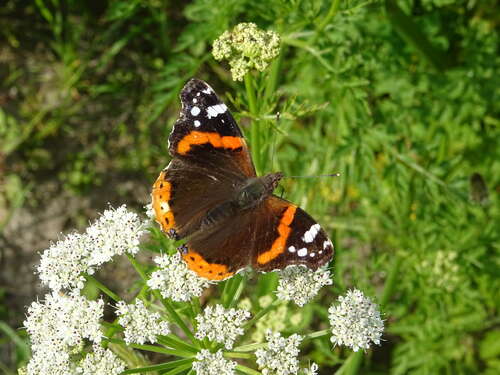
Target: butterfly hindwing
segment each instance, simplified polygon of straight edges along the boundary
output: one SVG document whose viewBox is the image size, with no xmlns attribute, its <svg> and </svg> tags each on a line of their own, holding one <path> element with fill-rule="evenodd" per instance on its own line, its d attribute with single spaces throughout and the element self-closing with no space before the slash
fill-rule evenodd
<svg viewBox="0 0 500 375">
<path fill-rule="evenodd" d="M 253 261 L 253 268 L 262 271 L 270 271 L 284 268 L 290 265 L 304 265 L 313 270 L 329 262 L 333 254 L 333 247 L 332 243 L 324 231 L 317 222 L 302 209 L 287 201 L 272 195 L 265 202 L 268 208 L 267 215 L 279 219 L 273 223 L 275 228 L 261 228 L 261 232 L 268 232 L 273 233 L 271 246 L 268 240 L 261 243 L 256 243 Z M 272 223 L 273 221 L 268 218 L 267 223 Z"/>
</svg>

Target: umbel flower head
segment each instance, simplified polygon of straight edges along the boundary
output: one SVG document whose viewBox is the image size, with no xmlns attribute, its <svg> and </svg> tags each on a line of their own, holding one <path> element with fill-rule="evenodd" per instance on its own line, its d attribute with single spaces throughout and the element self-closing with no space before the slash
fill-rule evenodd
<svg viewBox="0 0 500 375">
<path fill-rule="evenodd" d="M 274 333 L 269 330 L 266 334 L 266 338 L 268 345 L 268 349 L 258 349 L 255 353 L 257 361 L 263 375 L 269 375 L 273 374 L 280 375 L 286 375 L 297 374 L 299 370 L 299 362 L 297 358 L 299 351 L 298 347 L 302 341 L 302 337 L 298 334 L 294 334 L 287 338 L 281 337 L 280 333 Z"/>
<path fill-rule="evenodd" d="M 158 335 L 166 335 L 170 333 L 169 327 L 167 322 L 161 320 L 159 313 L 150 312 L 144 305 L 142 300 L 137 299 L 134 304 L 127 304 L 123 301 L 119 301 L 117 304 L 117 315 L 119 316 L 118 323 L 125 328 L 124 335 L 124 339 L 127 344 L 134 343 L 143 344 L 147 341 L 152 343 L 156 343 Z"/>
<path fill-rule="evenodd" d="M 289 301 L 294 301 L 297 305 L 301 307 L 311 300 L 319 291 L 323 286 L 332 284 L 332 282 L 329 271 L 321 268 L 316 271 L 313 271 L 306 267 L 300 266 L 290 266 L 281 271 L 280 272 L 280 278 L 277 290 L 277 296 L 280 300 Z"/>
<path fill-rule="evenodd" d="M 159 290 L 161 294 L 164 298 L 170 298 L 175 301 L 188 301 L 193 297 L 199 297 L 205 288 L 209 286 L 208 280 L 197 276 L 195 272 L 187 268 L 186 264 L 181 258 L 180 254 L 177 253 L 172 256 L 165 254 L 154 259 L 155 263 L 157 263 L 160 269 L 152 273 L 151 278 L 147 281 L 147 285 L 153 289 Z"/>
<path fill-rule="evenodd" d="M 105 349 L 98 345 L 94 345 L 93 352 L 87 354 L 83 360 L 79 364 L 75 371 L 76 374 L 89 375 L 105 374 L 108 375 L 117 375 L 125 370 L 125 363 L 112 352 L 108 349 Z"/>
<path fill-rule="evenodd" d="M 82 289 L 84 285 L 83 273 L 93 274 L 102 264 L 111 260 L 113 256 L 126 253 L 135 254 L 139 251 L 139 239 L 145 231 L 143 223 L 137 214 L 127 210 L 126 206 L 122 205 L 118 208 L 105 210 L 99 219 L 89 226 L 83 234 L 74 233 L 68 235 L 63 239 L 51 245 L 49 249 L 45 250 L 41 257 L 41 263 L 37 269 L 42 283 L 48 285 L 54 292 L 63 289 Z"/>
<path fill-rule="evenodd" d="M 244 333 L 242 326 L 245 321 L 250 318 L 250 312 L 243 310 L 231 308 L 226 310 L 222 305 L 215 305 L 214 307 L 208 306 L 205 308 L 203 314 L 196 316 L 197 326 L 196 338 L 201 339 L 207 337 L 211 340 L 224 344 L 226 349 L 232 349 L 234 343 L 237 338 Z"/>
<path fill-rule="evenodd" d="M 86 339 L 98 345 L 101 341 L 102 335 L 100 328 L 100 320 L 103 314 L 104 301 L 89 301 L 84 296 L 74 295 L 67 296 L 53 293 L 47 295 L 43 303 L 33 302 L 28 310 L 28 316 L 24 323 L 31 340 L 32 357 L 27 366 L 27 373 L 44 375 L 53 374 L 71 374 L 75 364 L 71 362 L 71 354 L 82 349 Z"/>
<path fill-rule="evenodd" d="M 196 356 L 197 361 L 193 362 L 192 368 L 196 373 L 198 375 L 233 375 L 236 366 L 236 362 L 228 360 L 223 357 L 223 352 L 220 350 L 215 353 L 210 353 L 210 351 L 206 349 L 202 349 Z"/>
<path fill-rule="evenodd" d="M 230 66 L 233 79 L 241 81 L 250 69 L 256 69 L 260 71 L 264 71 L 272 59 L 276 57 L 279 53 L 280 43 L 280 37 L 276 32 L 270 31 L 265 31 L 258 28 L 256 24 L 252 23 L 240 23 L 231 31 L 226 31 L 217 39 L 213 42 L 213 55 L 216 60 L 228 60 Z"/>
<path fill-rule="evenodd" d="M 338 301 L 340 302 L 338 306 L 332 305 L 329 309 L 329 318 L 332 330 L 332 334 L 331 341 L 336 345 L 343 345 L 351 347 L 355 351 L 362 349 L 368 349 L 372 342 L 378 345 L 383 331 L 384 325 L 379 313 L 377 305 L 371 302 L 369 298 L 364 296 L 361 291 L 355 289 L 347 292 L 346 296 L 339 296 Z"/>
</svg>

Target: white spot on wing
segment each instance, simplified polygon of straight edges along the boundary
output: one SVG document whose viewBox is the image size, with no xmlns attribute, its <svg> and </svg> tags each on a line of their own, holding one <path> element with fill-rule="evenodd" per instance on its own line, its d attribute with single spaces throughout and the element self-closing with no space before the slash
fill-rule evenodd
<svg viewBox="0 0 500 375">
<path fill-rule="evenodd" d="M 308 231 L 306 231 L 302 237 L 302 240 L 307 243 L 309 243 L 313 242 L 320 229 L 320 225 L 316 223 L 317 224 L 312 225 Z"/>
<path fill-rule="evenodd" d="M 197 127 L 199 127 L 201 125 L 200 121 L 196 120 L 194 122 L 194 126 Z"/>
<path fill-rule="evenodd" d="M 200 108 L 196 106 L 192 107 L 191 111 L 191 115 L 196 116 L 200 113 Z"/>
<path fill-rule="evenodd" d="M 209 119 L 213 117 L 217 117 L 219 115 L 217 114 L 222 114 L 226 112 L 227 110 L 227 106 L 223 103 L 221 103 L 207 108 L 207 116 Z"/>
<path fill-rule="evenodd" d="M 296 250 L 297 249 L 293 246 L 290 246 L 288 249 L 289 252 L 294 253 Z"/>
<path fill-rule="evenodd" d="M 297 253 L 299 257 L 303 257 L 307 255 L 307 250 L 306 248 L 303 248 L 299 249 Z"/>
<path fill-rule="evenodd" d="M 330 240 L 325 240 L 327 241 L 324 241 L 323 245 L 323 249 L 325 250 L 329 247 L 333 247 L 333 246 Z"/>
<path fill-rule="evenodd" d="M 197 103 L 197 99 L 195 98 L 193 98 L 192 102 L 195 103 Z"/>
<path fill-rule="evenodd" d="M 162 202 L 160 205 L 160 207 L 162 212 L 166 212 L 170 211 L 170 208 L 167 202 Z"/>
<path fill-rule="evenodd" d="M 203 93 L 207 94 L 211 94 L 212 91 L 210 87 L 205 88 L 207 89 L 202 90 Z"/>
<path fill-rule="evenodd" d="M 202 94 L 199 92 L 197 92 L 196 96 L 200 96 Z"/>
<path fill-rule="evenodd" d="M 311 254 L 310 252 L 310 257 L 314 257 L 316 255 L 313 251 Z"/>
</svg>

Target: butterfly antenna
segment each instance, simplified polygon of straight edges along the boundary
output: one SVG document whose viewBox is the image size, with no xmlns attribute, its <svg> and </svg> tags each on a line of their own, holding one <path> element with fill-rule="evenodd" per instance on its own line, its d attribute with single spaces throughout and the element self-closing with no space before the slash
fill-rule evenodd
<svg viewBox="0 0 500 375">
<path fill-rule="evenodd" d="M 333 174 L 313 175 L 311 176 L 283 176 L 283 178 L 313 178 L 330 177 L 338 177 L 342 175 L 339 173 L 335 173 Z"/>
</svg>

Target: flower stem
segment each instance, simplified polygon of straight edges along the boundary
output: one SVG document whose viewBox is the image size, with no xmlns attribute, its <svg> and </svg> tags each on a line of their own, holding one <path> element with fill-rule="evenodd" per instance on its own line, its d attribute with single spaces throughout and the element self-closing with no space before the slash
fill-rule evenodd
<svg viewBox="0 0 500 375">
<path fill-rule="evenodd" d="M 86 280 L 104 293 L 116 302 L 120 301 L 121 299 L 118 295 L 113 292 L 103 284 L 93 277 L 94 276 L 89 275 L 85 275 Z"/>
<path fill-rule="evenodd" d="M 335 373 L 335 375 L 354 375 L 358 373 L 362 363 L 364 351 L 360 350 L 352 353 L 344 363 Z"/>
<path fill-rule="evenodd" d="M 242 292 L 243 289 L 246 284 L 246 276 L 236 275 L 231 278 L 232 279 L 227 280 L 222 293 L 222 298 L 223 304 L 225 308 L 230 308 L 234 306 Z"/>
<path fill-rule="evenodd" d="M 224 356 L 228 358 L 236 358 L 245 359 L 249 359 L 253 357 L 253 354 L 248 353 L 236 352 L 224 352 Z"/>
<path fill-rule="evenodd" d="M 261 375 L 261 372 L 255 370 L 245 366 L 238 364 L 236 367 L 237 370 L 246 374 L 253 375 Z"/>
<path fill-rule="evenodd" d="M 324 330 L 323 330 L 311 333 L 304 336 L 304 340 L 312 339 L 321 337 L 326 336 L 329 334 L 330 334 L 330 330 L 326 329 Z"/>
<path fill-rule="evenodd" d="M 193 343 L 197 342 L 197 340 L 194 336 L 190 329 L 187 326 L 180 316 L 177 313 L 171 303 L 167 300 L 161 297 L 160 293 L 157 291 L 153 291 L 157 299 L 158 297 L 166 309 L 169 316 L 171 320 L 177 324 L 186 335 Z"/>
<path fill-rule="evenodd" d="M 141 266 L 135 259 L 132 255 L 128 254 L 127 253 L 127 257 L 133 266 L 136 271 L 137 272 L 138 272 L 144 282 L 147 282 L 147 276 L 144 271 L 143 271 Z"/>
<path fill-rule="evenodd" d="M 340 0 L 333 0 L 327 14 L 323 20 L 321 21 L 316 29 L 316 32 L 310 44 L 314 44 L 319 36 L 332 19 L 337 13 L 338 8 L 339 6 Z"/>
<path fill-rule="evenodd" d="M 233 349 L 233 352 L 249 352 L 257 350 L 257 349 L 266 347 L 269 344 L 265 343 L 252 343 L 254 344 L 249 344 L 240 346 Z"/>
<path fill-rule="evenodd" d="M 133 343 L 127 344 L 124 340 L 108 338 L 110 339 L 103 339 L 103 341 L 110 343 L 121 345 L 141 350 L 158 353 L 166 354 L 180 357 L 184 357 L 189 358 L 193 357 L 193 353 L 180 350 L 176 349 L 169 349 L 154 345 L 136 344 Z"/>
<path fill-rule="evenodd" d="M 254 117 L 252 120 L 251 130 L 250 134 L 251 148 L 254 164 L 258 175 L 260 174 L 262 165 L 261 164 L 260 125 L 260 123 L 257 118 L 258 116 L 258 109 L 254 86 L 254 81 L 251 74 L 246 74 L 244 77 L 245 86 L 246 90 L 249 109 L 250 114 Z"/>
<path fill-rule="evenodd" d="M 188 344 L 184 341 L 180 340 L 179 338 L 174 335 L 170 334 L 165 336 L 158 337 L 158 343 L 171 348 L 180 348 L 185 351 L 188 352 L 192 352 L 196 354 L 198 350 L 198 348 Z"/>
<path fill-rule="evenodd" d="M 191 365 L 193 361 L 192 359 L 183 359 L 179 360 L 149 366 L 126 370 L 120 374 L 123 375 L 141 373 L 146 373 L 156 371 L 164 370 L 173 368 L 177 368 L 181 366 Z"/>
</svg>

